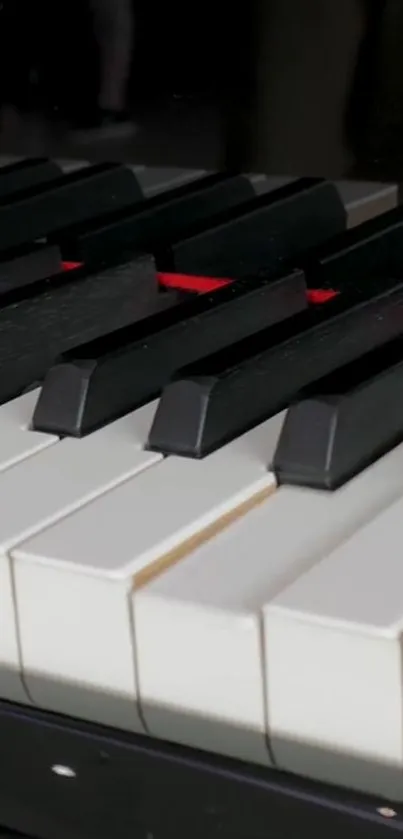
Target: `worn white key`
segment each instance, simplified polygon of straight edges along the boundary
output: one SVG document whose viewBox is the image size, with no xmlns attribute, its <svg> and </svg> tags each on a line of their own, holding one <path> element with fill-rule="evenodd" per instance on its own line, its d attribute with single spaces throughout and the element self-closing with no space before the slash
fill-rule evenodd
<svg viewBox="0 0 403 839">
<path fill-rule="evenodd" d="M 12 547 L 63 516 L 67 515 L 101 493 L 161 460 L 161 456 L 142 450 L 157 404 L 153 403 L 80 440 L 68 438 L 48 447 L 0 474 L 0 696 L 26 702 L 27 696 L 19 676 L 19 660 L 14 611 L 12 584 L 7 554 Z M 44 620 L 44 613 L 40 607 L 38 620 L 47 634 L 52 638 L 52 626 Z M 48 594 L 46 587 L 35 594 L 43 606 Z"/>
<path fill-rule="evenodd" d="M 274 724 L 270 699 L 273 674 L 270 654 L 264 683 L 265 664 L 262 654 L 262 610 L 279 592 L 403 493 L 403 444 L 334 493 L 287 487 L 278 489 L 270 498 L 219 535 L 133 594 L 134 621 L 141 704 L 148 729 L 152 735 L 261 763 L 270 761 L 265 738 Z M 319 681 L 332 665 L 331 653 L 324 668 L 320 664 L 312 695 L 304 674 L 315 671 L 317 660 L 314 653 L 308 665 L 298 646 L 295 656 L 281 637 L 276 647 L 276 666 L 282 677 L 283 693 L 276 692 L 276 720 L 291 709 L 298 721 L 320 719 Z M 344 583 L 354 591 L 357 585 L 347 575 Z M 369 583 L 363 562 L 361 584 Z M 267 720 L 265 704 L 266 692 L 269 698 Z M 302 760 L 294 769 L 303 770 Z M 342 713 L 348 727 L 345 706 Z M 377 591 L 382 597 L 382 585 Z"/>
<path fill-rule="evenodd" d="M 275 489 L 274 476 L 266 469 L 273 456 L 283 419 L 279 415 L 201 461 L 172 457 L 123 484 L 24 544 L 12 552 L 17 593 L 19 622 L 25 678 L 32 696 L 39 705 L 129 728 L 141 728 L 135 704 L 137 694 L 134 659 L 130 597 L 131 587 L 152 570 L 176 559 L 184 544 L 206 538 L 209 528 L 217 529 L 227 523 L 229 517 L 242 514 L 249 505 L 256 503 Z M 39 596 L 44 590 L 47 594 L 44 602 Z"/>
<path fill-rule="evenodd" d="M 402 681 L 403 577 L 402 547 L 403 533 L 403 499 L 399 500 L 369 523 L 276 598 L 265 610 L 265 638 L 268 667 L 268 713 L 273 733 L 273 750 L 279 766 L 292 771 L 403 801 L 402 771 L 403 767 L 403 685 Z"/>
</svg>

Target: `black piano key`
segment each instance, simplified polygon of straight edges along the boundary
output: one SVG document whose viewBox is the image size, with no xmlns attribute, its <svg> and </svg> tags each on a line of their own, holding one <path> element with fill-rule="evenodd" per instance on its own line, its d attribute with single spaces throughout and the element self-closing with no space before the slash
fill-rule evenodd
<svg viewBox="0 0 403 839">
<path fill-rule="evenodd" d="M 312 287 L 345 288 L 351 286 L 356 287 L 364 282 L 368 276 L 376 276 L 384 271 L 392 275 L 403 270 L 403 207 L 399 206 L 335 237 L 296 261 L 306 270 Z"/>
<path fill-rule="evenodd" d="M 57 245 L 34 243 L 7 251 L 0 252 L 0 294 L 13 289 L 24 287 L 56 274 L 63 269 L 60 250 Z"/>
<path fill-rule="evenodd" d="M 240 281 L 217 291 L 210 295 L 190 296 L 188 301 L 158 316 L 65 354 L 46 376 L 33 419 L 34 428 L 72 436 L 81 436 L 125 413 L 158 394 L 175 369 L 185 362 L 197 359 L 270 324 L 281 320 L 307 307 L 305 279 L 301 271 L 277 279 L 263 278 Z"/>
<path fill-rule="evenodd" d="M 37 159 L 25 160 L 6 166 L 0 168 L 0 201 L 8 198 L 14 194 L 24 190 L 51 182 L 61 177 L 63 173 L 61 167 L 53 161 L 41 159 Z"/>
<path fill-rule="evenodd" d="M 284 323 L 255 335 L 178 372 L 162 394 L 149 437 L 148 446 L 154 450 L 194 457 L 202 457 L 286 406 L 302 388 L 403 333 L 403 283 L 384 278 L 378 281 L 368 281 L 366 293 L 343 294 L 320 307 L 298 315 Z"/>
<path fill-rule="evenodd" d="M 401 337 L 392 343 L 333 373 L 318 383 L 288 410 L 273 460 L 272 467 L 280 484 L 289 484 L 327 490 L 335 490 L 403 440 L 403 402 L 400 391 L 403 386 L 403 341 Z"/>
<path fill-rule="evenodd" d="M 152 252 L 166 246 L 172 239 L 182 235 L 196 223 L 206 222 L 224 210 L 250 200 L 255 195 L 254 190 L 248 178 L 242 176 L 210 175 L 147 200 L 141 206 L 110 213 L 98 219 L 72 226 L 62 232 L 54 238 L 60 244 L 64 258 L 84 262 L 101 260 L 117 252 L 122 248 Z"/>
<path fill-rule="evenodd" d="M 258 273 L 263 268 L 276 271 L 284 260 L 291 260 L 305 251 L 343 231 L 346 225 L 346 213 L 336 187 L 329 183 L 312 179 L 301 179 L 271 192 L 256 197 L 248 203 L 224 213 L 207 229 L 195 229 L 192 233 L 171 244 L 164 254 L 157 255 L 158 270 L 198 274 L 208 276 L 240 278 Z"/>
<path fill-rule="evenodd" d="M 83 268 L 48 279 L 26 288 L 5 294 L 0 297 L 0 403 L 14 396 L 34 382 L 40 380 L 59 354 L 77 344 L 94 339 L 103 334 L 120 328 L 146 315 L 153 306 L 153 301 L 158 293 L 158 285 L 154 262 L 151 257 L 142 257 L 115 268 L 98 272 L 91 272 Z"/>
<path fill-rule="evenodd" d="M 101 164 L 74 172 L 59 179 L 17 193 L 9 200 L 0 200 L 0 249 L 9 248 L 50 235 L 69 224 L 100 215 L 115 208 L 127 206 L 143 199 L 135 174 L 128 167 L 112 164 Z"/>
</svg>

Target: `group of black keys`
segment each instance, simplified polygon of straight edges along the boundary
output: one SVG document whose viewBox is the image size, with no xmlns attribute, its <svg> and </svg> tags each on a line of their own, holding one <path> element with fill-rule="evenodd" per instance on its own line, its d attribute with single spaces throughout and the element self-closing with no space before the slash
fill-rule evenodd
<svg viewBox="0 0 403 839">
<path fill-rule="evenodd" d="M 303 179 L 258 196 L 248 178 L 238 175 L 212 175 L 146 200 L 131 168 L 116 164 L 89 166 L 67 175 L 52 161 L 32 159 L 0 169 L 0 399 L 1 403 L 40 383 L 42 387 L 32 422 L 33 429 L 80 438 L 159 396 L 159 402 L 147 442 L 148 449 L 200 459 L 281 410 L 288 409 L 271 468 L 280 482 L 335 490 L 403 439 L 403 284 L 403 208 L 399 207 L 347 231 L 345 210 L 335 185 L 316 179 Z"/>
</svg>

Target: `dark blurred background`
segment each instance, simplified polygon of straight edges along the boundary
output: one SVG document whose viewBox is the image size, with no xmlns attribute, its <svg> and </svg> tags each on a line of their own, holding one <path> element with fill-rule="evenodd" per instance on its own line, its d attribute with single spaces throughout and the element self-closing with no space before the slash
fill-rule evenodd
<svg viewBox="0 0 403 839">
<path fill-rule="evenodd" d="M 395 0 L 251 0 L 246 4 L 221 4 L 207 0 L 194 4 L 178 2 L 158 3 L 153 0 L 125 0 L 132 4 L 133 36 L 125 95 L 125 115 L 109 115 L 109 129 L 125 120 L 132 125 L 132 133 L 102 133 L 103 124 L 98 112 L 103 63 L 102 50 L 94 26 L 94 5 L 98 0 L 4 0 L 0 4 L 0 103 L 5 107 L 0 125 L 0 151 L 57 152 L 95 158 L 127 159 L 133 162 L 188 166 L 246 168 L 278 174 L 304 174 L 401 180 L 403 171 L 403 1 Z M 101 0 L 110 6 L 111 22 L 119 0 Z M 94 135 L 84 138 L 76 132 L 93 128 Z"/>
<path fill-rule="evenodd" d="M 93 7 L 90 0 L 2 0 L 0 12 L 1 101 L 11 101 L 24 109 L 35 106 L 54 106 L 75 113 L 87 110 L 95 104 L 99 82 L 99 51 L 93 24 Z M 209 95 L 217 96 L 220 88 L 237 76 L 237 66 L 246 50 L 247 29 L 252 24 L 249 17 L 243 18 L 239 11 L 231 11 L 230 20 L 217 3 L 206 0 L 198 4 L 158 3 L 153 0 L 130 0 L 133 11 L 134 36 L 128 93 L 129 103 L 133 109 L 145 102 L 174 94 Z M 229 66 L 232 57 L 238 62 Z"/>
</svg>

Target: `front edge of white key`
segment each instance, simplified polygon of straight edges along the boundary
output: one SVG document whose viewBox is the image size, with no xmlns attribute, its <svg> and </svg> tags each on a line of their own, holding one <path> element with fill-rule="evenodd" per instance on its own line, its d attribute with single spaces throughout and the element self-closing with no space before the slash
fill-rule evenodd
<svg viewBox="0 0 403 839">
<path fill-rule="evenodd" d="M 13 547 L 33 533 L 41 532 L 54 521 L 61 520 L 114 486 L 161 461 L 161 456 L 142 450 L 156 403 L 151 403 L 80 440 L 51 438 L 58 445 L 42 445 L 42 450 L 32 452 L 30 457 L 22 459 L 0 473 L 0 621 L 0 696 L 9 700 L 36 703 L 36 697 L 23 673 L 23 651 L 21 627 L 21 599 L 18 595 L 18 585 L 10 557 Z M 71 641 L 77 651 L 84 641 L 87 628 L 93 625 L 91 608 L 82 609 L 82 602 L 74 586 L 65 588 L 61 600 L 58 618 L 54 608 L 50 581 L 42 580 L 39 568 L 37 575 L 30 578 L 24 594 L 24 601 L 29 612 L 36 610 L 35 629 L 38 633 L 40 644 L 48 645 L 50 659 L 54 655 L 57 633 L 62 627 L 62 618 L 69 609 L 73 636 Z M 54 660 L 57 690 L 65 697 L 62 711 L 73 714 L 76 707 L 59 680 L 60 658 L 59 652 L 59 668 Z M 108 626 L 109 608 L 101 598 L 99 604 L 101 630 Z M 93 662 L 97 676 L 102 684 L 106 665 Z M 28 399 L 29 394 L 23 397 L 24 407 L 32 409 L 32 399 Z M 32 432 L 33 440 L 39 445 L 42 435 Z M 100 714 L 98 721 L 108 723 L 111 717 Z M 23 431 L 21 446 L 29 436 L 30 431 Z M 121 708 L 117 706 L 114 719 L 122 716 Z M 0 407 L 0 434 L 4 411 Z M 107 649 L 106 639 L 101 636 L 100 643 Z M 26 414 L 24 426 L 28 427 L 30 416 Z M 43 687 L 47 694 L 50 690 L 50 684 Z M 114 610 L 112 594 L 110 610 Z M 98 601 L 94 592 L 94 607 Z"/>
<path fill-rule="evenodd" d="M 265 423 L 202 461 L 169 458 L 133 477 L 10 551 L 16 585 L 24 677 L 34 700 L 39 706 L 127 729 L 142 730 L 140 712 L 135 711 L 138 694 L 135 676 L 135 649 L 129 595 L 141 576 L 143 583 L 151 567 L 159 574 L 160 564 L 175 550 L 214 527 L 226 526 L 228 517 L 243 512 L 244 506 L 274 491 L 275 478 L 268 468 L 283 420 L 283 414 Z"/>
<path fill-rule="evenodd" d="M 34 390 L 0 406 L 0 480 L 3 473 L 15 465 L 35 455 L 42 450 L 60 441 L 56 436 L 31 431 L 29 427 L 33 410 L 40 390 Z M 14 611 L 14 598 L 11 573 L 8 561 L 0 562 L 0 647 L 5 656 L 0 655 L 0 697 L 26 704 L 30 701 L 20 675 L 18 642 Z"/>
<path fill-rule="evenodd" d="M 266 607 L 264 617 L 268 681 L 268 708 L 273 750 L 279 767 L 303 775 L 403 802 L 403 678 L 402 665 L 403 597 L 403 570 L 401 546 L 403 531 L 403 499 L 400 498 L 286 589 Z"/>
<path fill-rule="evenodd" d="M 270 627 L 264 632 L 263 615 L 280 593 L 364 525 L 403 494 L 403 446 L 399 446 L 334 493 L 287 487 L 280 488 L 268 499 L 164 573 L 132 593 L 140 695 L 143 715 L 150 733 L 162 738 L 254 762 L 267 763 L 273 755 L 277 766 L 325 780 L 326 772 L 305 762 L 282 764 L 283 754 L 266 748 L 266 739 L 276 738 L 276 725 L 291 710 L 301 724 L 305 717 L 316 725 L 320 719 L 316 689 L 325 667 L 316 666 L 315 654 L 302 656 L 300 647 L 278 643 L 273 665 Z M 289 728 L 290 738 L 298 737 L 298 726 Z M 273 715 L 272 688 L 276 699 L 276 715 Z M 336 714 L 337 695 L 334 691 L 333 705 Z M 294 624 L 297 641 L 299 625 Z M 331 669 L 332 659 L 330 655 L 327 664 Z M 281 677 L 281 692 L 277 688 Z"/>
</svg>

